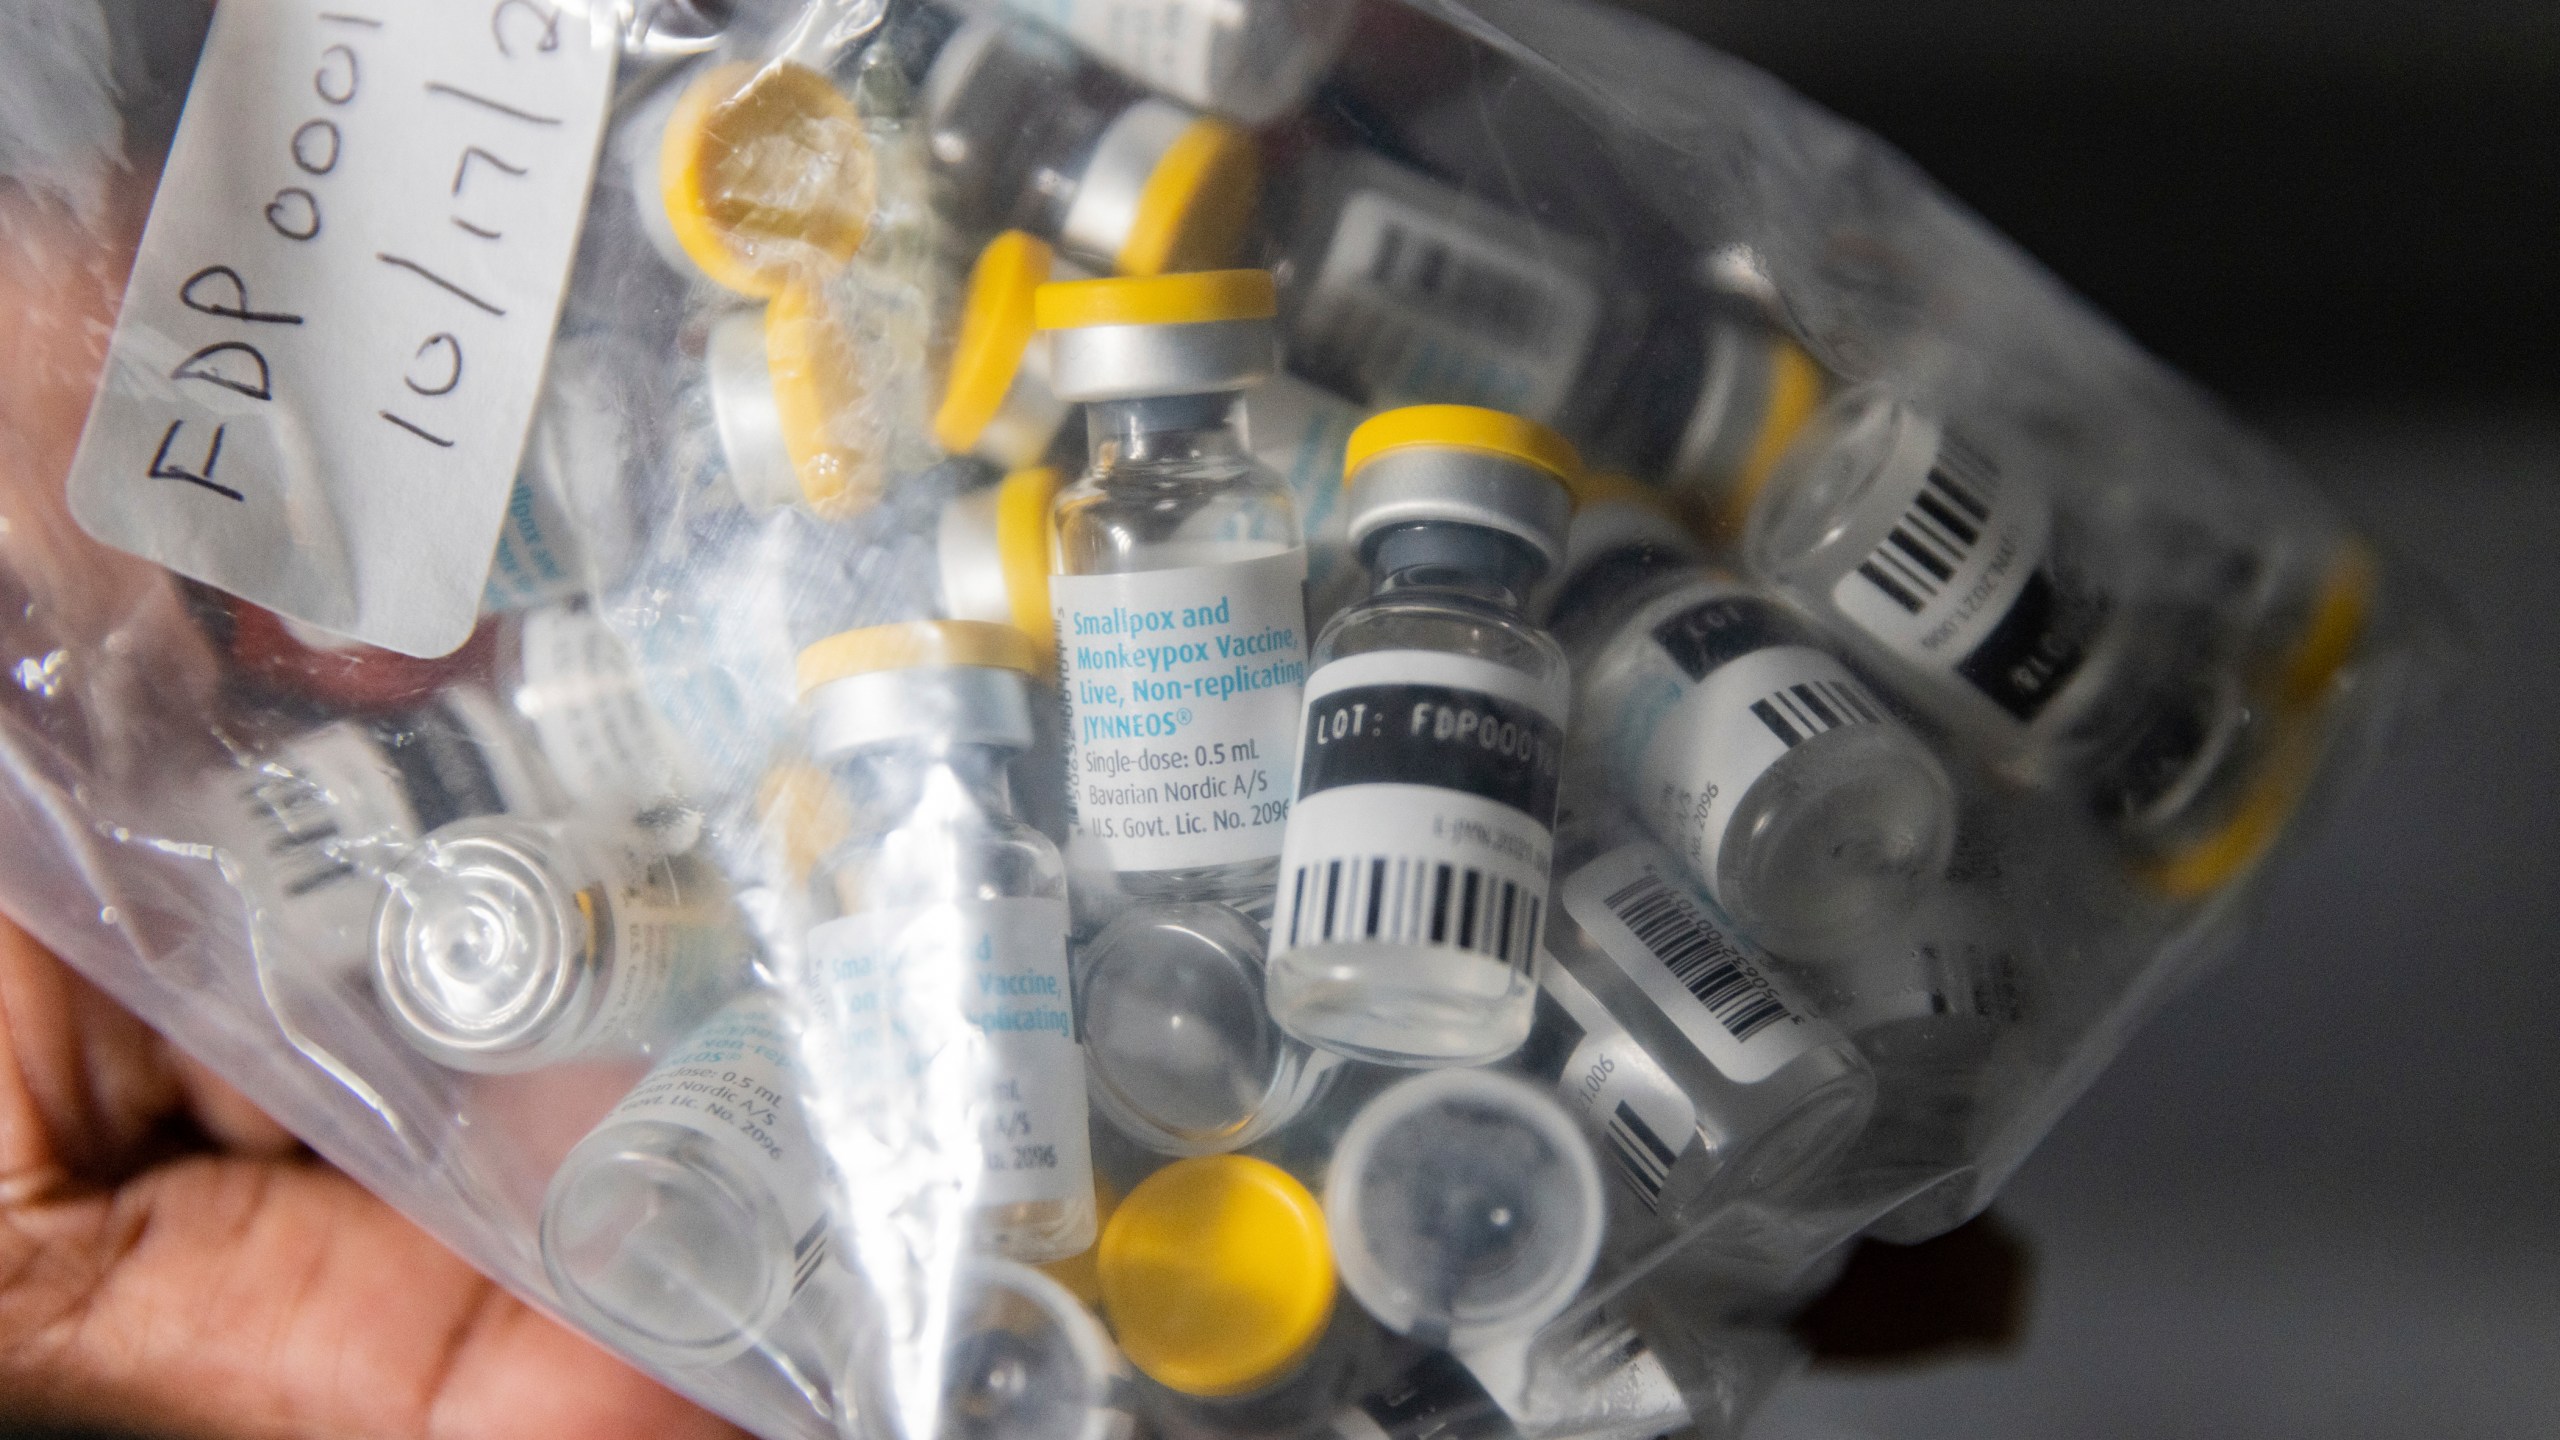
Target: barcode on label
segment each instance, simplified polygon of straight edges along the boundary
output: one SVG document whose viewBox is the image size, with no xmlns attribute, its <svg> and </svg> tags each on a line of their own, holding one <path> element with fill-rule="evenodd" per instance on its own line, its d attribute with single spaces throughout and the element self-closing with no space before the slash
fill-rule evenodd
<svg viewBox="0 0 2560 1440">
<path fill-rule="evenodd" d="M 1658 1210 L 1661 1195 L 1679 1153 L 1635 1112 L 1626 1101 L 1618 1101 L 1606 1128 L 1611 1162 L 1631 1185 L 1648 1211 Z"/>
<path fill-rule="evenodd" d="M 1533 954 L 1545 897 L 1513 881 L 1499 879 L 1477 869 L 1418 857 L 1356 856 L 1321 860 L 1297 867 L 1288 884 L 1291 901 L 1287 940 L 1289 947 L 1376 939 L 1450 947 L 1508 961 Z"/>
<path fill-rule="evenodd" d="M 329 843 L 343 837 L 337 811 L 326 788 L 297 774 L 269 772 L 252 783 L 243 794 L 251 813 L 264 822 L 268 833 L 267 852 L 281 865 L 283 894 L 298 899 L 339 880 L 357 878 L 358 870 Z"/>
<path fill-rule="evenodd" d="M 1536 280 L 1470 255 L 1437 236 L 1388 219 L 1378 235 L 1368 269 L 1370 283 L 1508 344 L 1530 345 L 1548 339 L 1557 328 L 1558 317 Z"/>
<path fill-rule="evenodd" d="M 1738 1041 L 1747 1041 L 1773 1025 L 1797 1018 L 1743 959 L 1728 939 L 1703 918 L 1692 904 L 1650 872 L 1611 892 L 1603 901 L 1671 975 Z"/>
<path fill-rule="evenodd" d="M 1994 463 L 1952 435 L 1942 437 L 1936 458 L 1915 500 L 1889 534 L 1858 567 L 1858 573 L 1904 610 L 1915 615 L 1942 593 L 1983 536 L 2000 483 Z"/>
<path fill-rule="evenodd" d="M 1786 686 L 1753 703 L 1750 709 L 1777 738 L 1791 749 L 1812 736 L 1846 724 L 1882 722 L 1883 710 L 1855 684 L 1845 681 L 1813 680 Z"/>
<path fill-rule="evenodd" d="M 822 1214 L 794 1245 L 794 1272 L 791 1290 L 795 1294 L 809 1283 L 825 1259 L 829 1249 L 829 1217 Z"/>
</svg>

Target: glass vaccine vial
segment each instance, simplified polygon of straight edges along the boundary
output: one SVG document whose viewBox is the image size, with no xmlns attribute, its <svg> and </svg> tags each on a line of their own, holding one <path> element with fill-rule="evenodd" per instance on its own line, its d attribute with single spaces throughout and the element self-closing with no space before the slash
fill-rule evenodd
<svg viewBox="0 0 2560 1440">
<path fill-rule="evenodd" d="M 1387 412 L 1354 432 L 1347 473 L 1347 533 L 1376 578 L 1372 595 L 1329 622 L 1315 649 L 1272 930 L 1271 1011 L 1282 1026 L 1308 1043 L 1379 1063 L 1422 1066 L 1482 1063 L 1510 1052 L 1527 1034 L 1535 988 L 1534 959 L 1545 912 L 1570 684 L 1560 647 L 1521 613 L 1530 586 L 1561 556 L 1580 463 L 1568 443 L 1531 421 L 1470 407 L 1426 406 Z"/>
<path fill-rule="evenodd" d="M 1517 1345 L 1564 1309 L 1582 1288 L 1598 1257 L 1607 1219 L 1601 1177 L 1590 1144 L 1552 1095 L 1515 1077 L 1482 1069 L 1446 1069 L 1404 1080 L 1368 1102 L 1344 1131 L 1327 1172 L 1323 1203 L 1343 1284 L 1384 1327 L 1463 1356 Z"/>
<path fill-rule="evenodd" d="M 1066 719 L 1071 862 L 1097 886 L 1141 900 L 1225 900 L 1256 908 L 1268 903 L 1288 808 L 1290 755 L 1306 673 L 1305 554 L 1287 485 L 1251 458 L 1240 429 L 1238 395 L 1272 371 L 1274 294 L 1267 272 L 1227 271 L 1136 279 L 1049 283 L 1037 292 L 1037 321 L 1052 348 L 1051 372 L 1061 396 L 1087 407 L 1091 468 L 1053 500 L 1050 591 Z"/>
<path fill-rule="evenodd" d="M 1131 908 L 1078 948 L 1074 972 L 1092 1101 L 1099 1112 L 1128 1138 L 1157 1153 L 1186 1156 L 1244 1149 L 1278 1130 L 1314 1103 L 1339 1071 L 1340 1057 L 1305 1045 L 1274 1026 L 1265 1003 L 1265 933 L 1232 907 L 1208 903 L 1173 903 Z"/>
<path fill-rule="evenodd" d="M 1019 1263 L 990 1257 L 973 1257 L 960 1267 L 941 1367 L 942 1385 L 938 1434 L 948 1440 L 1126 1440 L 1136 1432 L 1129 1367 L 1092 1313 L 1054 1277 Z"/>
<path fill-rule="evenodd" d="M 822 288 L 788 282 L 761 306 L 732 310 L 713 322 L 706 337 L 702 379 L 722 460 L 726 496 L 755 515 L 797 505 L 823 518 L 841 519 L 873 503 L 887 482 L 873 425 L 866 367 L 844 319 Z"/>
<path fill-rule="evenodd" d="M 1011 227 L 1032 232 L 1097 270 L 1141 276 L 1217 268 L 1242 260 L 1260 193 L 1258 161 L 1249 136 L 1233 125 L 1171 101 L 1144 95 L 1079 57 L 1060 37 L 1037 27 L 994 19 L 971 19 L 944 41 L 923 81 L 923 101 L 930 153 L 945 180 L 952 222 L 966 235 L 986 236 Z"/>
<path fill-rule="evenodd" d="M 2221 792 L 2246 755 L 2250 710 L 2229 668 L 2210 655 L 2210 617 L 2109 592 L 2096 539 L 2057 503 L 2047 480 L 2030 469 L 2007 465 L 1970 439 L 1873 385 L 1847 390 L 1827 403 L 1758 493 L 1729 502 L 1748 514 L 1740 546 L 1746 568 L 1824 620 L 1903 695 L 2015 782 L 2076 792 L 2137 848 L 2173 831 Z"/>
<path fill-rule="evenodd" d="M 590 1056 L 641 1053 L 696 1022 L 743 982 L 751 948 L 717 869 L 698 857 L 645 852 L 614 832 L 486 815 L 457 821 L 433 831 L 387 877 L 374 922 L 375 989 L 398 1029 L 417 1050 L 451 1069 L 512 1074 Z"/>
<path fill-rule="evenodd" d="M 1615 504 L 1593 507 L 1574 568 L 1554 595 L 1550 621 L 1572 657 L 1577 681 L 1575 748 L 1629 811 L 1687 864 L 1744 932 L 1784 956 L 1809 959 L 1841 953 L 1890 930 L 1945 868 L 1956 834 L 1957 797 L 1940 761 L 1786 604 L 1710 568 L 1671 520 L 1637 496 L 1618 492 Z"/>
<path fill-rule="evenodd" d="M 1623 1195 L 1677 1233 L 1730 1197 L 1781 1191 L 1818 1171 L 1861 1133 L 1875 1104 L 1877 1086 L 1870 1068 L 1842 1033 L 1788 988 L 1764 956 L 1746 947 L 1694 889 L 1685 866 L 1656 845 L 1624 845 L 1572 871 L 1558 888 L 1561 914 L 1547 936 L 1554 957 L 1543 978 L 1536 1025 L 1517 1058 L 1523 1070 L 1551 1084 L 1606 1156 Z"/>
<path fill-rule="evenodd" d="M 1072 1020 L 1065 869 L 1053 844 L 1013 814 L 1005 767 L 1033 743 L 1030 678 L 1042 661 L 1028 638 L 1009 628 L 966 622 L 917 622 L 844 632 L 805 650 L 798 662 L 811 757 L 832 771 L 854 827 L 811 876 L 817 923 L 804 942 L 814 1114 L 848 1170 L 872 1153 L 901 1173 L 946 1163 L 964 1185 L 973 1231 L 986 1249 L 1028 1263 L 1062 1259 L 1092 1245 L 1096 1226 L 1082 1055 Z M 928 1140 L 914 1128 L 957 1125 L 978 1142 L 954 1148 L 947 1133 Z"/>
<path fill-rule="evenodd" d="M 1302 103 L 1347 36 L 1356 7 L 1351 0 L 963 0 L 978 9 L 998 8 L 1059 30 L 1084 50 L 1129 78 L 1186 105 L 1227 115 L 1250 126 L 1269 123 Z"/>
<path fill-rule="evenodd" d="M 645 234 L 658 254 L 678 273 L 752 299 L 770 299 L 792 282 L 819 279 L 845 266 L 868 235 L 876 201 L 875 158 L 865 124 L 853 101 L 822 73 L 796 62 L 705 61 L 672 72 L 644 96 L 613 138 Z"/>
<path fill-rule="evenodd" d="M 972 269 L 935 427 L 937 441 L 952 454 L 971 454 L 1012 471 L 1041 465 L 1057 452 L 1073 407 L 1058 394 L 1049 376 L 1047 347 L 1034 342 L 1033 294 L 1046 281 L 1090 278 L 1028 232 L 1008 231 L 987 244 Z M 1328 614 L 1352 597 L 1341 593 L 1360 579 L 1345 542 L 1340 506 L 1342 464 L 1351 431 L 1367 416 L 1362 409 L 1285 372 L 1272 373 L 1244 399 L 1246 446 L 1255 458 L 1287 482 L 1307 540 L 1310 600 Z M 992 566 L 997 502 L 983 491 L 953 503 L 943 524 L 946 595 L 956 583 L 975 593 L 1002 575 Z M 1002 601 L 990 599 L 968 617 L 997 619 Z M 955 582 L 954 561 L 971 562 L 968 579 Z M 955 529 L 968 549 L 952 550 Z"/>
<path fill-rule="evenodd" d="M 720 1364 L 767 1340 L 827 1262 L 829 1244 L 828 1177 L 801 1110 L 791 1037 L 778 997 L 759 989 L 739 996 L 675 1045 L 566 1158 L 547 1187 L 537 1239 L 546 1273 L 569 1313 L 609 1340 L 657 1364 L 684 1371 Z"/>
</svg>

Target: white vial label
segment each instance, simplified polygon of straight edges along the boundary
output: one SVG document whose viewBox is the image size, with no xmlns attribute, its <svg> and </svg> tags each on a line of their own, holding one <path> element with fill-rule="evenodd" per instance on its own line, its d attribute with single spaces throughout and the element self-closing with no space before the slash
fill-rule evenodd
<svg viewBox="0 0 2560 1440">
<path fill-rule="evenodd" d="M 592 180 L 617 52 L 615 7 L 535 4 L 388 6 L 341 0 L 266 0 L 217 7 L 136 259 L 68 489 L 72 511 L 92 536 L 296 619 L 409 655 L 445 655 L 465 641 L 478 617 L 494 543 L 533 412 Z"/>
<path fill-rule="evenodd" d="M 1560 899 L 1569 914 L 1718 1071 L 1740 1083 L 1755 1083 L 1817 1046 L 1821 1032 L 1788 1004 L 1761 969 L 1720 927 L 1690 892 L 1674 858 L 1656 846 L 1631 844 L 1586 865 L 1562 884 Z"/>
<path fill-rule="evenodd" d="M 1751 651 L 1710 671 L 1640 733 L 1624 790 L 1657 836 L 1674 847 L 1715 894 L 1722 846 L 1743 797 L 1769 768 L 1811 737 L 1845 725 L 1886 723 L 1888 713 L 1834 658 L 1816 649 L 1787 645 Z"/>
<path fill-rule="evenodd" d="M 1536 1069 L 1551 1067 L 1559 1095 L 1602 1146 L 1611 1166 L 1649 1212 L 1656 1209 L 1673 1167 L 1697 1143 L 1698 1123 L 1695 1107 L 1681 1088 L 1564 966 L 1548 959 L 1533 1043 L 1538 1052 L 1523 1058 Z"/>
<path fill-rule="evenodd" d="M 931 1122 L 950 1117 L 978 1136 L 983 1156 L 974 1197 L 979 1206 L 1035 1202 L 1079 1203 L 1091 1194 L 1084 1063 L 1074 1031 L 1066 954 L 1067 906 L 1060 900 L 1006 899 L 864 914 L 830 921 L 812 930 L 807 947 L 820 986 L 829 1055 L 844 1058 L 863 1110 L 888 1105 Z"/>
<path fill-rule="evenodd" d="M 1440 213 L 1381 190 L 1361 188 L 1346 199 L 1304 302 L 1300 329 L 1321 370 L 1352 377 L 1373 406 L 1417 402 L 1472 403 L 1552 423 L 1568 402 L 1593 344 L 1602 311 L 1598 290 L 1584 275 L 1556 266 L 1548 257 L 1580 248 L 1523 218 L 1488 211 L 1454 191 Z"/>
<path fill-rule="evenodd" d="M 1234 26 L 1235 0 L 1001 0 L 1011 11 L 1058 29 L 1120 71 L 1158 91 L 1200 109 L 1215 108 L 1221 97 L 1217 70 L 1219 21 Z"/>
<path fill-rule="evenodd" d="M 1488 661 L 1431 650 L 1368 652 L 1329 663 L 1309 681 L 1296 790 L 1286 834 L 1271 952 L 1329 944 L 1371 942 L 1452 949 L 1524 968 L 1534 954 L 1544 920 L 1567 692 Z"/>
<path fill-rule="evenodd" d="M 1831 600 L 1843 616 L 1903 660 L 1968 685 L 2019 724 L 2031 723 L 2076 672 L 2106 609 L 2103 602 L 2082 594 L 2053 564 L 2050 504 L 2042 488 L 2028 476 L 2004 475 L 1987 456 L 1931 425 L 1910 425 L 1885 465 L 1906 482 L 1874 484 L 1862 504 L 1888 510 L 1892 526 L 1869 554 L 1834 583 Z"/>
<path fill-rule="evenodd" d="M 1349 435 L 1369 413 L 1354 404 L 1285 374 L 1276 374 L 1244 395 L 1245 426 L 1252 455 L 1289 485 L 1307 544 L 1309 593 L 1320 599 L 1358 574 L 1349 552 L 1346 518 L 1340 504 Z"/>
<path fill-rule="evenodd" d="M 577 545 L 576 528 L 555 496 L 529 478 L 521 475 L 508 497 L 481 606 L 488 612 L 511 612 L 572 599 L 584 588 L 585 561 Z"/>
<path fill-rule="evenodd" d="M 600 1133 L 625 1123 L 656 1122 L 678 1126 L 701 1135 L 746 1171 L 762 1180 L 795 1240 L 794 1293 L 816 1274 L 828 1246 L 827 1179 L 800 1108 L 790 1061 L 790 1040 L 771 996 L 759 992 L 730 1004 L 682 1041 L 623 1099 L 600 1128 Z"/>
<path fill-rule="evenodd" d="M 724 888 L 702 862 L 690 857 L 662 857 L 631 849 L 618 849 L 612 858 L 602 906 L 609 933 L 598 937 L 610 964 L 606 993 L 594 1013 L 589 1033 L 605 1046 L 646 1044 L 686 1018 L 708 1011 L 743 971 L 745 943 Z"/>
<path fill-rule="evenodd" d="M 1292 549 L 1232 563 L 1113 575 L 1051 577 L 1065 703 L 1071 827 L 1118 871 L 1175 870 L 1262 860 L 1279 853 L 1290 794 L 1288 765 L 1307 667 L 1304 603 L 1305 551 Z"/>
<path fill-rule="evenodd" d="M 516 701 L 562 788 L 580 805 L 601 808 L 616 804 L 643 804 L 680 791 L 674 760 L 678 744 L 650 701 L 637 666 L 621 640 L 599 616 L 583 606 L 547 607 L 524 615 L 519 625 L 521 676 Z"/>
</svg>

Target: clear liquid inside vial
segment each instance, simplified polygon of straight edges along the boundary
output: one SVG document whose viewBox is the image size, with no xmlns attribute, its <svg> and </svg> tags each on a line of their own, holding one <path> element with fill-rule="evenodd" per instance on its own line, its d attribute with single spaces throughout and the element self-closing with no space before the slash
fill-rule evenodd
<svg viewBox="0 0 2560 1440">
<path fill-rule="evenodd" d="M 624 1124 L 577 1147 L 554 1183 L 541 1220 L 541 1249 L 547 1270 L 565 1302 L 615 1340 L 651 1357 L 678 1364 L 710 1363 L 746 1345 L 769 1325 L 787 1301 L 793 1266 L 792 1244 L 776 1200 L 713 1144 L 694 1131 L 660 1121 Z"/>
</svg>

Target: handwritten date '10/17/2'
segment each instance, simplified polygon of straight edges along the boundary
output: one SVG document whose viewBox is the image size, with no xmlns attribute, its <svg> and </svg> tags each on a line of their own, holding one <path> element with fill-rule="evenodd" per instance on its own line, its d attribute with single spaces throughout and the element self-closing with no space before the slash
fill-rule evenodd
<svg viewBox="0 0 2560 1440">
<path fill-rule="evenodd" d="M 364 163 L 363 144 L 348 137 L 355 119 L 367 113 L 367 55 L 373 45 L 399 42 L 390 21 L 351 11 L 320 13 L 312 76 L 313 110 L 281 142 L 295 174 L 262 205 L 266 231 L 299 248 L 329 234 L 333 180 Z M 234 265 L 218 263 L 199 268 L 180 286 L 178 299 L 186 309 L 230 324 L 230 332 L 196 350 L 171 371 L 172 381 L 208 384 L 262 402 L 275 400 L 273 368 L 261 343 L 279 327 L 300 327 L 305 316 L 254 305 L 249 282 Z M 463 246 L 505 247 L 506 233 L 479 204 L 494 187 L 538 182 L 531 159 L 510 158 L 502 134 L 477 135 L 457 143 L 451 173 L 431 177 L 444 191 L 449 232 Z M 437 329 L 418 341 L 399 379 L 414 400 L 377 410 L 377 419 L 426 445 L 449 450 L 454 444 L 438 414 L 460 399 L 465 376 L 465 345 L 455 330 Z M 147 470 L 150 478 L 183 482 L 236 501 L 246 501 L 244 490 L 219 478 L 226 425 L 217 423 L 199 442 L 183 418 L 168 423 Z M 565 43 L 562 11 L 543 0 L 499 0 L 488 12 L 489 42 L 499 61 L 535 59 L 558 52 Z M 423 104 L 494 122 L 483 130 L 558 130 L 566 120 L 499 99 L 467 86 L 429 79 L 423 87 Z M 451 304 L 503 321 L 508 307 L 456 281 L 429 259 L 378 250 L 372 260 L 442 292 Z M 403 107 L 384 118 L 395 123 L 415 122 L 419 115 Z"/>
</svg>

